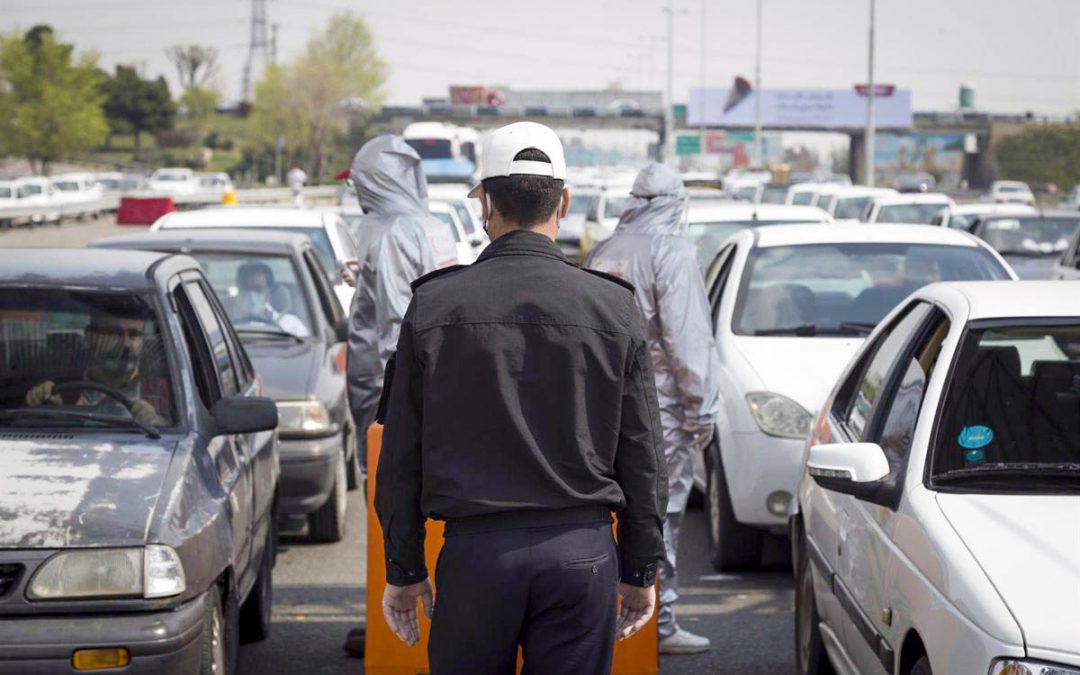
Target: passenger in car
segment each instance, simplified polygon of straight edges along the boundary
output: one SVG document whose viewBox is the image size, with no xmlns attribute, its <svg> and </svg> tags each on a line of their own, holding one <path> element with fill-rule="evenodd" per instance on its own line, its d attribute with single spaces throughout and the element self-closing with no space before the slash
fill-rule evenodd
<svg viewBox="0 0 1080 675">
<path fill-rule="evenodd" d="M 276 286 L 272 269 L 264 263 L 250 262 L 239 267 L 237 271 L 237 285 L 240 295 L 237 315 L 241 321 L 252 320 L 275 326 L 296 337 L 308 337 L 311 333 L 302 320 L 297 316 L 275 308 L 271 300 L 275 293 L 279 295 L 284 294 L 285 298 L 282 302 L 286 311 L 293 301 L 290 289 L 282 285 Z"/>
</svg>

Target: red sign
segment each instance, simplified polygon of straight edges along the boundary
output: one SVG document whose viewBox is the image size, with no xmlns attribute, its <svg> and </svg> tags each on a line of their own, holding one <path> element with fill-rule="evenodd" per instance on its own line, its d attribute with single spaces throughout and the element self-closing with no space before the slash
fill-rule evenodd
<svg viewBox="0 0 1080 675">
<path fill-rule="evenodd" d="M 449 89 L 450 99 L 450 103 L 456 105 L 482 105 L 486 103 L 485 99 L 486 89 L 484 86 L 473 86 L 451 85 Z"/>
<path fill-rule="evenodd" d="M 894 93 L 896 86 L 892 84 L 874 84 L 874 93 L 875 97 L 889 97 Z M 855 89 L 858 94 L 859 95 L 864 97 L 868 95 L 869 86 L 865 84 L 856 84 Z"/>
</svg>

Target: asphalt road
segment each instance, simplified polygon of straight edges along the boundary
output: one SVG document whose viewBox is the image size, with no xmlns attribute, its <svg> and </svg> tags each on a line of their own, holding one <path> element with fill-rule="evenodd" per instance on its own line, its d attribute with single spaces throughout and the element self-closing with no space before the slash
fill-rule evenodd
<svg viewBox="0 0 1080 675">
<path fill-rule="evenodd" d="M 114 217 L 110 215 L 95 220 L 77 221 L 65 221 L 62 226 L 50 225 L 43 225 L 35 227 L 22 227 L 0 230 L 0 248 L 11 247 L 83 247 L 95 239 L 108 236 L 146 231 L 147 227 L 137 226 L 116 226 Z"/>
</svg>

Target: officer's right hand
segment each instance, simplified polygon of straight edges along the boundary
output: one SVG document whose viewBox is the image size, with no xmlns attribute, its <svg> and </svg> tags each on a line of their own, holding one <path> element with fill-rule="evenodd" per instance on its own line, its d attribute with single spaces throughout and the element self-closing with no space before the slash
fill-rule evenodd
<svg viewBox="0 0 1080 675">
<path fill-rule="evenodd" d="M 28 390 L 25 399 L 28 406 L 35 407 L 46 404 L 61 405 L 63 402 L 61 396 L 53 391 L 55 386 L 54 381 L 46 381 Z"/>
<path fill-rule="evenodd" d="M 625 640 L 640 630 L 648 623 L 655 609 L 656 599 L 656 594 L 654 586 L 641 587 L 620 583 L 618 592 L 621 600 L 616 627 L 616 640 Z"/>
<path fill-rule="evenodd" d="M 429 578 L 421 582 L 405 586 L 386 585 L 382 603 L 383 617 L 396 636 L 410 647 L 420 641 L 420 634 L 417 607 L 417 600 L 421 603 L 425 617 L 431 620 L 433 603 L 433 589 Z"/>
</svg>

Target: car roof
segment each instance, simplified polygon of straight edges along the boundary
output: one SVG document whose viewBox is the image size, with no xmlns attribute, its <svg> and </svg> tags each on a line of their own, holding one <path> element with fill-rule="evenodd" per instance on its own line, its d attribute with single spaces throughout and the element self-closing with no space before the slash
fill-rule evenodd
<svg viewBox="0 0 1080 675">
<path fill-rule="evenodd" d="M 859 223 L 850 224 L 838 223 L 825 226 L 814 224 L 799 224 L 766 226 L 755 229 L 757 247 L 766 247 L 813 244 L 868 243 L 924 244 L 976 247 L 980 246 L 979 240 L 964 232 L 938 226 L 899 224 Z"/>
<path fill-rule="evenodd" d="M 950 295 L 957 294 L 966 301 L 968 320 L 1041 317 L 1074 317 L 1080 319 L 1080 293 L 1076 293 L 1073 282 L 1051 281 L 990 281 L 972 282 L 939 282 L 926 287 L 919 293 L 926 297 L 950 301 Z"/>
<path fill-rule="evenodd" d="M 894 195 L 884 195 L 875 199 L 875 203 L 882 206 L 910 204 L 930 203 L 951 202 L 952 200 L 946 194 L 938 192 L 928 192 L 926 193 L 902 193 Z"/>
<path fill-rule="evenodd" d="M 193 251 L 237 251 L 279 254 L 300 251 L 309 240 L 304 234 L 251 229 L 223 230 L 168 229 L 168 230 L 116 236 L 100 239 L 90 245 L 95 248 L 124 249 L 188 252 Z"/>
<path fill-rule="evenodd" d="M 996 203 L 979 202 L 975 203 L 961 204 L 949 209 L 949 213 L 953 215 L 994 215 L 998 214 L 1009 215 L 1037 214 L 1039 212 L 1035 208 L 1025 204 L 1011 203 Z"/>
<path fill-rule="evenodd" d="M 461 183 L 429 183 L 427 187 L 429 197 L 442 199 L 461 198 L 466 198 L 471 187 Z"/>
<path fill-rule="evenodd" d="M 321 211 L 297 208 L 269 207 L 217 207 L 196 210 L 172 212 L 161 217 L 154 224 L 154 229 L 193 228 L 213 227 L 218 228 L 257 227 L 263 228 L 286 227 L 300 227 L 323 228 L 325 212 Z"/>
<path fill-rule="evenodd" d="M 886 187 L 872 187 L 861 185 L 839 185 L 836 194 L 839 198 L 850 197 L 877 196 L 897 195 L 897 190 Z"/>
<path fill-rule="evenodd" d="M 704 200 L 696 204 L 694 200 L 690 200 L 688 208 L 690 222 L 746 221 L 755 219 L 763 221 L 782 221 L 788 219 L 797 221 L 816 220 L 829 223 L 830 218 L 823 210 L 817 207 L 776 204 L 754 204 L 746 202 L 733 201 L 729 203 L 719 203 L 709 200 Z"/>
<path fill-rule="evenodd" d="M 453 207 L 445 201 L 439 200 L 432 201 L 429 201 L 429 210 L 433 213 L 454 213 Z"/>
<path fill-rule="evenodd" d="M 144 290 L 153 288 L 155 270 L 167 259 L 171 258 L 177 268 L 196 266 L 195 262 L 189 258 L 159 252 L 137 251 L 113 251 L 78 249 L 30 249 L 0 248 L 0 285 L 40 285 L 118 290 Z"/>
</svg>

